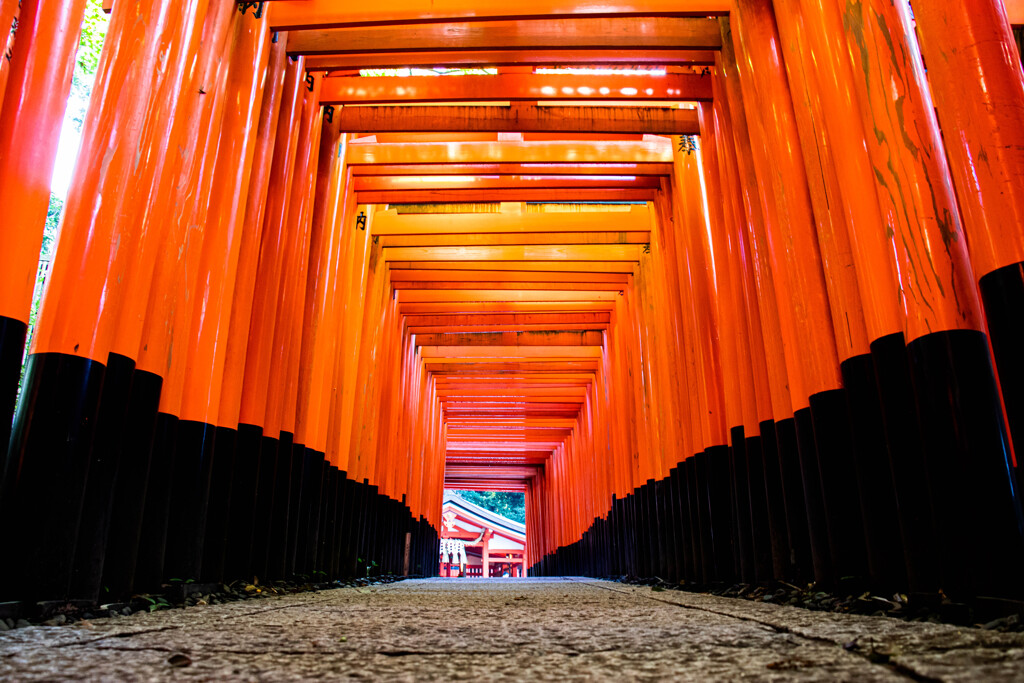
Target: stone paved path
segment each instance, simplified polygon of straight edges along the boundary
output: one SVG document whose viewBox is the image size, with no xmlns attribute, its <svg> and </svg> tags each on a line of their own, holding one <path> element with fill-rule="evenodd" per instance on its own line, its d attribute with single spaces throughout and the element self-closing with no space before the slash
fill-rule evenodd
<svg viewBox="0 0 1024 683">
<path fill-rule="evenodd" d="M 0 680 L 218 680 L 267 681 L 322 679 L 437 680 L 443 679 L 592 680 L 1024 680 L 1024 636 L 879 618 L 809 612 L 801 609 L 582 579 L 440 579 L 409 581 L 376 587 L 343 589 L 144 614 L 61 627 L 31 627 L 0 633 Z M 178 669 L 167 662 L 176 653 L 184 653 L 192 663 Z"/>
</svg>

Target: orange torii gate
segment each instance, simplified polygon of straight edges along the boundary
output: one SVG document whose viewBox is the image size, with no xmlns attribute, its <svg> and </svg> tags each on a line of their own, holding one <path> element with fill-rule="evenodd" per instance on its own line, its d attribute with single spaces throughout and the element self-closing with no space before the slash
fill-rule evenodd
<svg viewBox="0 0 1024 683">
<path fill-rule="evenodd" d="M 1024 21 L 1019 2 L 909 3 L 904 0 L 634 0 L 596 5 L 588 0 L 385 0 L 362 8 L 327 0 L 270 0 L 263 2 L 116 0 L 50 278 L 19 381 L 63 102 L 67 97 L 85 0 L 0 0 L 0 31 L 18 24 L 0 68 L 0 193 L 9 217 L 0 228 L 0 519 L 6 526 L 1 600 L 82 599 L 131 594 L 173 578 L 209 582 L 241 577 L 352 576 L 378 571 L 435 573 L 443 489 L 447 486 L 526 492 L 530 573 L 653 576 L 693 582 L 800 580 L 828 587 L 855 576 L 877 589 L 938 592 L 962 601 L 981 595 L 1019 596 L 1024 549 L 1014 453 L 1024 445 L 1024 306 L 1023 74 L 1011 27 Z"/>
</svg>

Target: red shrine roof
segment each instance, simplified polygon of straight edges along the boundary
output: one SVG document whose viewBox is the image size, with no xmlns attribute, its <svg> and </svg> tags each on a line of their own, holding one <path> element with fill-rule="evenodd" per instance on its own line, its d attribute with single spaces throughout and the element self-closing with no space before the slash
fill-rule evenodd
<svg viewBox="0 0 1024 683">
<path fill-rule="evenodd" d="M 467 532 L 480 534 L 483 530 L 491 530 L 495 536 L 503 537 L 517 544 L 525 544 L 526 532 L 525 525 L 488 510 L 468 501 L 452 491 L 446 489 L 443 500 L 441 537 L 461 536 Z M 449 519 L 453 528 L 449 529 Z"/>
</svg>

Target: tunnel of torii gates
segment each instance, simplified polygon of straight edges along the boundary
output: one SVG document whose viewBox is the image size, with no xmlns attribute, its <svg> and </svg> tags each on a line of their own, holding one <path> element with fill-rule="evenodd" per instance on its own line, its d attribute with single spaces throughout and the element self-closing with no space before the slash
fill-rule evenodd
<svg viewBox="0 0 1024 683">
<path fill-rule="evenodd" d="M 443 488 L 516 490 L 526 492 L 529 573 L 655 576 L 700 584 L 783 580 L 829 587 L 855 576 L 872 588 L 944 594 L 955 600 L 1021 595 L 1024 548 L 1012 442 L 1024 452 L 1024 83 L 1012 20 L 1024 22 L 1024 7 L 980 0 L 899 0 L 418 0 L 336 1 L 115 0 L 57 245 L 16 402 L 51 175 L 86 0 L 0 0 L 0 25 L 18 22 L 0 72 L 0 422 L 4 427 L 0 600 L 98 600 L 156 589 L 162 582 L 436 573 Z M 438 67 L 446 73 L 400 77 L 384 69 Z"/>
</svg>

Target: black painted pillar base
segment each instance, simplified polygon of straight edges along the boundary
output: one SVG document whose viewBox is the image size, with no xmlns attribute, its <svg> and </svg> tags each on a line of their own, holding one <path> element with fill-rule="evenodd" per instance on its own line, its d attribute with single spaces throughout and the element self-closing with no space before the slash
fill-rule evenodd
<svg viewBox="0 0 1024 683">
<path fill-rule="evenodd" d="M 813 394 L 809 399 L 820 477 L 820 485 L 823 496 L 822 501 L 825 510 L 831 562 L 835 578 L 852 577 L 864 580 L 867 576 L 867 555 L 853 440 L 847 396 L 845 388 Z"/>
<path fill-rule="evenodd" d="M 322 454 L 306 446 L 301 454 L 302 460 L 302 474 L 296 531 L 297 535 L 296 548 L 296 574 L 312 576 L 316 569 L 317 546 L 319 534 L 320 511 L 324 473 L 324 459 Z"/>
<path fill-rule="evenodd" d="M 745 437 L 745 449 L 748 478 L 749 502 L 749 512 L 751 520 L 751 536 L 756 582 L 767 583 L 775 576 L 772 524 L 768 500 L 764 450 L 762 437 L 758 435 Z M 784 521 L 779 532 L 784 534 Z M 777 495 L 781 497 L 781 490 Z"/>
<path fill-rule="evenodd" d="M 684 464 L 680 463 L 670 470 L 669 479 L 671 495 L 671 509 L 670 516 L 672 520 L 673 536 L 673 545 L 676 555 L 677 576 L 676 580 L 683 579 L 693 581 L 693 566 L 692 547 L 690 541 L 690 529 L 688 525 L 688 500 L 685 482 Z M 613 523 L 613 518 L 610 514 L 608 520 L 609 524 Z M 615 550 L 613 546 L 612 551 L 614 556 Z M 613 498 L 613 511 L 615 502 Z M 613 569 L 611 573 L 617 573 Z"/>
<path fill-rule="evenodd" d="M 21 372 L 24 349 L 27 333 L 27 325 L 22 321 L 4 316 L 0 316 L 0 474 L 6 469 L 7 452 Z"/>
<path fill-rule="evenodd" d="M 911 592 L 935 594 L 939 589 L 937 545 L 929 492 L 929 485 L 921 431 L 918 420 L 917 405 L 904 336 L 900 333 L 881 337 L 870 344 L 881 403 L 890 468 L 898 507 L 898 519 L 908 582 Z"/>
<path fill-rule="evenodd" d="M 1008 427 L 1018 459 L 1024 458 L 1024 262 L 1003 267 L 985 275 L 978 281 L 986 314 L 988 328 L 1006 412 Z"/>
<path fill-rule="evenodd" d="M 91 452 L 88 479 L 79 521 L 78 538 L 70 594 L 75 599 L 97 602 L 100 596 L 115 486 L 118 476 L 136 362 L 127 357 L 112 353 L 108 357 Z"/>
<path fill-rule="evenodd" d="M 977 595 L 1018 596 L 1022 594 L 1021 572 L 1024 568 L 1024 548 L 1021 512 L 1014 488 L 1014 479 L 1002 414 L 985 335 L 977 331 L 957 330 L 930 334 L 912 341 L 908 346 L 912 374 L 917 391 L 932 500 L 942 560 L 942 588 L 953 598 L 968 598 Z"/>
<path fill-rule="evenodd" d="M 848 395 L 852 430 L 853 459 L 859 484 L 860 504 L 864 525 L 868 572 L 872 589 L 886 594 L 907 588 L 906 567 L 898 523 L 899 513 L 888 454 L 879 388 L 875 378 L 874 362 L 870 354 L 851 357 L 841 364 L 843 383 Z"/>
<path fill-rule="evenodd" d="M 230 501 L 229 526 L 226 545 L 225 574 L 230 578 L 250 577 L 254 575 L 252 560 L 253 556 L 253 539 L 256 516 L 257 494 L 260 478 L 262 439 L 262 429 L 252 425 L 240 424 L 234 435 L 234 462 L 232 468 L 232 485 Z"/>
<path fill-rule="evenodd" d="M 828 522 L 821 482 L 821 475 L 812 415 L 810 408 L 795 411 L 794 415 L 799 459 L 799 464 L 805 508 L 805 519 L 809 533 L 811 557 L 815 582 L 822 587 L 832 587 L 835 582 L 835 576 L 829 537 Z"/>
<path fill-rule="evenodd" d="M 730 466 L 730 449 L 727 445 L 710 446 L 704 451 L 707 462 L 708 474 L 709 507 L 711 518 L 712 537 L 711 538 L 714 563 L 714 581 L 730 583 L 735 582 L 734 561 L 736 531 L 733 516 L 733 501 L 731 491 Z"/>
<path fill-rule="evenodd" d="M 188 420 L 179 420 L 177 441 L 173 457 L 171 492 L 164 579 L 176 578 L 183 581 L 200 579 L 214 456 L 216 429 L 212 424 Z"/>
<path fill-rule="evenodd" d="M 349 560 L 351 537 L 352 498 L 354 490 L 352 483 L 347 476 L 347 472 L 339 469 L 338 474 L 338 494 L 337 515 L 335 527 L 334 556 L 332 561 L 335 566 L 335 574 L 341 578 L 349 578 L 353 576 Z"/>
<path fill-rule="evenodd" d="M 337 536 L 337 526 L 340 522 L 341 508 L 340 492 L 341 486 L 339 470 L 336 466 L 328 464 L 326 470 L 324 490 L 327 499 L 324 508 L 323 522 L 320 530 L 321 542 L 318 557 L 318 568 L 326 574 L 329 581 L 339 578 L 336 548 Z"/>
<path fill-rule="evenodd" d="M 150 465 L 141 538 L 136 566 L 135 588 L 143 592 L 155 590 L 165 578 L 164 569 L 172 486 L 173 460 L 178 432 L 178 418 L 164 413 L 158 413 Z"/>
<path fill-rule="evenodd" d="M 208 501 L 201 569 L 202 582 L 224 582 L 226 576 L 225 572 L 228 540 L 233 531 L 229 529 L 229 524 L 232 506 L 232 498 L 236 495 L 242 496 L 243 481 L 236 481 L 236 477 L 239 473 L 235 463 L 237 439 L 237 430 L 212 425 L 214 433 L 214 450 L 211 467 L 210 491 Z M 239 578 L 240 574 L 231 578 Z"/>
<path fill-rule="evenodd" d="M 253 527 L 251 572 L 254 578 L 268 578 L 268 567 L 272 528 L 274 516 L 274 502 L 276 490 L 280 444 L 278 439 L 264 435 L 261 428 L 252 427 L 253 430 L 260 429 L 260 446 L 257 491 Z"/>
<path fill-rule="evenodd" d="M 637 575 L 644 578 L 649 577 L 653 575 L 650 562 L 651 556 L 649 538 L 650 524 L 647 518 L 646 501 L 647 483 L 633 490 L 633 497 L 635 514 L 632 532 L 637 544 Z M 560 562 L 564 563 L 564 559 L 560 558 Z"/>
<path fill-rule="evenodd" d="M 288 566 L 288 543 L 289 515 L 291 503 L 291 490 L 293 434 L 281 431 L 277 446 L 276 468 L 272 478 L 273 494 L 272 510 L 269 525 L 268 551 L 266 565 L 266 574 L 269 579 L 285 579 Z"/>
<path fill-rule="evenodd" d="M 807 581 L 814 577 L 814 568 L 811 549 L 811 540 L 808 524 L 808 518 L 795 417 L 774 421 L 778 461 L 781 475 L 789 553 L 785 576 L 790 580 Z"/>
<path fill-rule="evenodd" d="M 697 506 L 696 510 L 699 533 L 700 563 L 700 583 L 709 584 L 715 580 L 715 563 L 711 514 L 708 457 L 706 453 L 702 452 L 697 454 L 691 459 L 694 463 L 694 485 L 690 492 L 695 493 Z"/>
<path fill-rule="evenodd" d="M 778 428 L 774 421 L 767 420 L 760 423 L 763 469 L 772 554 L 773 570 L 773 577 L 778 580 L 787 580 L 797 577 L 793 569 L 795 563 L 795 552 L 791 549 L 786 501 L 779 450 Z"/>
<path fill-rule="evenodd" d="M 1 512 L 3 518 L 9 522 L 3 543 L 5 561 L 0 563 L 0 600 L 54 600 L 68 597 L 80 515 L 84 499 L 96 418 L 106 368 L 103 364 L 83 358 L 59 353 L 43 353 L 30 355 L 25 378 L 24 394 L 12 432 Z"/>
<path fill-rule="evenodd" d="M 699 510 L 700 505 L 697 485 L 696 460 L 692 456 L 683 462 L 681 472 L 685 473 L 686 500 L 688 523 L 688 527 L 690 531 L 690 550 L 692 559 L 691 580 L 699 584 L 706 583 L 707 579 L 704 570 L 704 562 L 702 552 L 701 536 L 702 536 L 700 527 L 701 521 Z"/>
<path fill-rule="evenodd" d="M 730 468 L 733 492 L 733 513 L 735 521 L 735 536 L 737 561 L 735 565 L 738 577 L 747 584 L 757 581 L 752 520 L 751 514 L 749 468 L 747 461 L 747 446 L 743 426 L 737 426 L 730 429 Z"/>
<path fill-rule="evenodd" d="M 319 503 L 313 511 L 313 517 L 309 521 L 310 532 L 314 535 L 311 553 L 308 560 L 312 571 L 316 573 L 317 577 L 324 579 L 329 578 L 327 569 L 328 535 L 328 526 L 333 524 L 334 507 L 335 503 L 335 473 L 338 468 L 334 469 L 322 453 L 316 452 L 316 462 L 322 467 L 319 476 Z"/>
<path fill-rule="evenodd" d="M 347 578 L 356 577 L 358 570 L 359 546 L 360 510 L 363 502 L 362 488 L 356 481 L 347 477 L 347 473 L 341 471 L 344 481 L 344 519 L 339 546 L 341 550 L 341 575 Z"/>
<path fill-rule="evenodd" d="M 133 375 L 130 398 L 125 421 L 121 460 L 115 485 L 109 533 L 104 564 L 101 599 L 119 600 L 132 595 L 147 499 L 150 492 L 150 472 L 162 379 L 159 375 L 136 369 Z"/>
<path fill-rule="evenodd" d="M 299 543 L 306 541 L 300 532 L 301 512 L 304 505 L 305 486 L 304 479 L 308 476 L 306 470 L 305 445 L 295 443 L 293 438 L 290 460 L 290 481 L 289 494 L 286 557 L 284 576 L 289 577 L 298 574 L 299 557 L 304 554 L 306 548 L 300 548 Z"/>
</svg>

